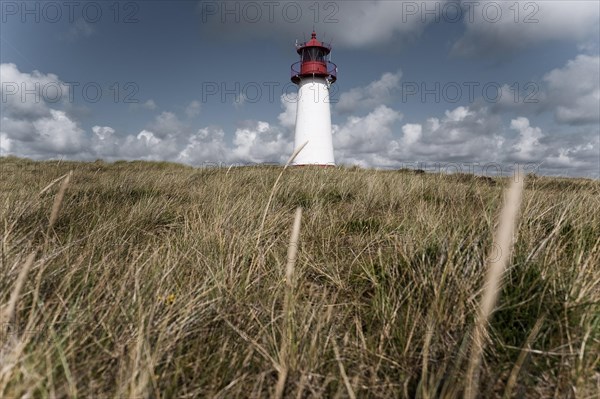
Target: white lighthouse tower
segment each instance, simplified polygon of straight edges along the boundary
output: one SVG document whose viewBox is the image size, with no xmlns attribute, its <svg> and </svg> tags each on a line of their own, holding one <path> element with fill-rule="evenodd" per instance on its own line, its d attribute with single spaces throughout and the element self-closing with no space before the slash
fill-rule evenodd
<svg viewBox="0 0 600 399">
<path fill-rule="evenodd" d="M 316 34 L 313 30 L 311 39 L 307 42 L 296 45 L 297 52 L 300 56 L 300 61 L 291 65 L 291 81 L 299 86 L 298 92 L 295 137 L 295 149 L 307 142 L 308 143 L 295 159 L 293 165 L 314 165 L 335 166 L 331 128 L 330 99 L 329 87 L 337 80 L 337 66 L 329 61 L 329 55 L 331 51 L 331 46 L 316 39 Z"/>
</svg>

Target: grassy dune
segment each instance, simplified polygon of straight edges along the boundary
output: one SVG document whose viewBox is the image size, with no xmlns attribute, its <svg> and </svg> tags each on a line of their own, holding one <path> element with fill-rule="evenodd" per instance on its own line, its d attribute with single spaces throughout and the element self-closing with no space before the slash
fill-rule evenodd
<svg viewBox="0 0 600 399">
<path fill-rule="evenodd" d="M 286 169 L 274 195 L 261 231 L 261 220 L 280 167 L 200 169 L 164 163 L 127 162 L 109 163 L 34 162 L 0 157 L 0 211 L 2 238 L 0 297 L 3 319 L 0 331 L 0 397 L 155 397 L 271 397 L 283 367 L 288 371 L 283 386 L 283 397 L 461 398 L 464 393 L 473 328 L 488 258 L 497 256 L 492 240 L 508 178 L 483 179 L 468 175 L 415 174 L 409 171 L 380 171 L 340 168 L 322 169 Z M 496 308 L 486 331 L 478 387 L 479 397 L 590 398 L 600 393 L 600 183 L 596 180 L 527 177 L 515 245 Z M 286 280 L 287 255 L 295 208 L 303 207 L 296 263 L 292 278 Z M 73 170 L 69 183 L 59 180 L 47 188 L 49 183 Z M 57 201 L 61 187 L 65 189 L 63 201 Z"/>
</svg>

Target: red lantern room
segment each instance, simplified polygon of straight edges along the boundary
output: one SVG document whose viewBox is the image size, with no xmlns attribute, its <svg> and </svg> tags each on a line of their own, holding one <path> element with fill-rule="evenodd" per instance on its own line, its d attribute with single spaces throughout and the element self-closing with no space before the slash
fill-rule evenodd
<svg viewBox="0 0 600 399">
<path fill-rule="evenodd" d="M 328 57 L 331 51 L 331 45 L 319 41 L 316 37 L 316 33 L 313 30 L 310 41 L 300 44 L 296 44 L 297 52 L 300 56 L 300 61 L 291 65 L 291 81 L 296 84 L 299 84 L 302 78 L 319 77 L 325 78 L 328 82 L 332 83 L 337 80 L 337 69 L 336 65 L 329 61 Z"/>
</svg>

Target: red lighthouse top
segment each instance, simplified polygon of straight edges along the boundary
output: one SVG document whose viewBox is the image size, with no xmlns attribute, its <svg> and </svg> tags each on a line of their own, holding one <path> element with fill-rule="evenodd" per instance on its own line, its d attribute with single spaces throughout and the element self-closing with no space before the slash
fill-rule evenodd
<svg viewBox="0 0 600 399">
<path fill-rule="evenodd" d="M 307 42 L 301 44 L 297 44 L 297 50 L 298 54 L 302 55 L 302 50 L 307 47 L 316 47 L 322 49 L 326 53 L 324 54 L 329 54 L 331 50 L 331 46 L 329 44 L 323 43 L 318 40 L 317 40 L 315 31 L 313 31 L 311 35 L 311 39 Z"/>
<path fill-rule="evenodd" d="M 300 43 L 296 44 L 297 53 L 300 55 L 300 61 L 291 65 L 291 79 L 294 84 L 299 84 L 302 78 L 319 77 L 323 77 L 332 84 L 337 80 L 337 66 L 328 60 L 331 50 L 331 45 L 317 40 L 315 31 L 313 31 L 310 40 L 304 43 Z"/>
</svg>

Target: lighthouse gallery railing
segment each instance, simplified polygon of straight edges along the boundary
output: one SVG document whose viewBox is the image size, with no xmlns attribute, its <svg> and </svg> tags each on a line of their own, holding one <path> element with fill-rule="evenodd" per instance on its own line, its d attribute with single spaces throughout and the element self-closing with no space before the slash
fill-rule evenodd
<svg viewBox="0 0 600 399">
<path fill-rule="evenodd" d="M 302 60 L 291 65 L 291 77 L 297 77 L 298 75 L 302 74 L 301 70 Z M 327 61 L 327 74 L 334 77 L 335 78 L 337 78 L 337 65 L 329 61 Z"/>
</svg>

